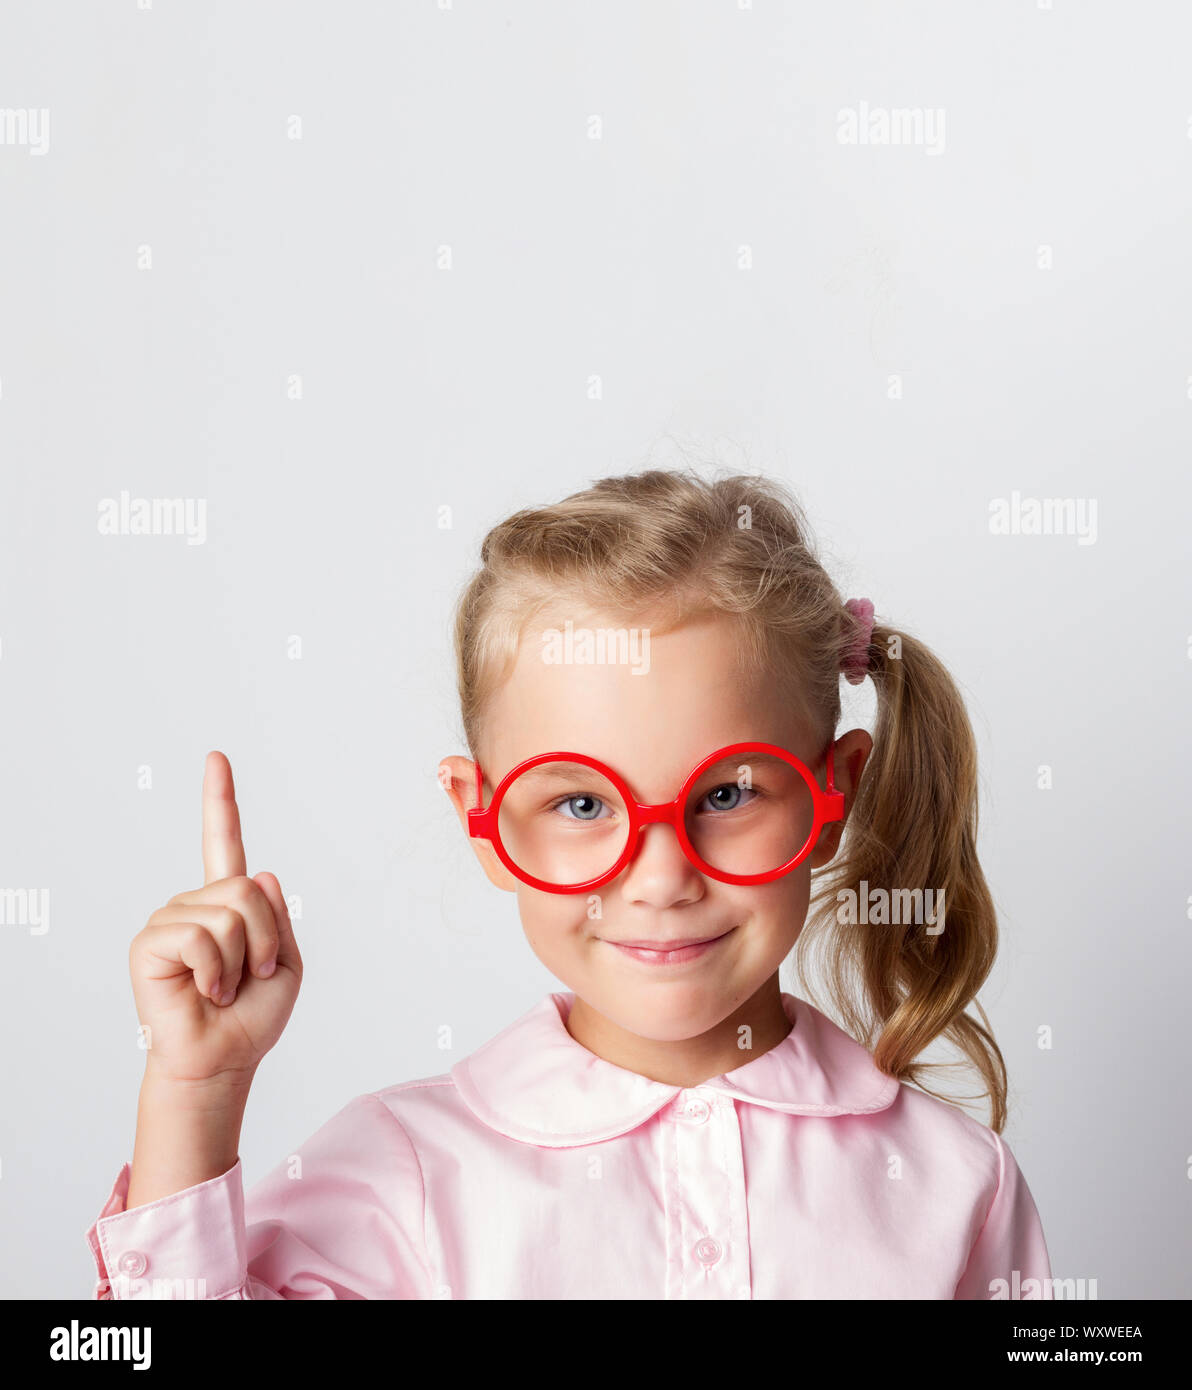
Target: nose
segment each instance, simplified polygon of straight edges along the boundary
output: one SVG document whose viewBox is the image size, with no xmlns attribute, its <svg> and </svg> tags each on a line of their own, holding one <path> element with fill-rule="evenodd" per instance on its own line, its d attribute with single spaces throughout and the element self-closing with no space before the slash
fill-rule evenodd
<svg viewBox="0 0 1192 1390">
<path fill-rule="evenodd" d="M 642 817 L 642 830 L 637 852 L 623 876 L 622 891 L 628 901 L 657 909 L 678 906 L 697 901 L 704 895 L 706 888 L 703 876 L 684 853 L 673 825 L 662 824 L 663 816 L 646 812 Z"/>
</svg>

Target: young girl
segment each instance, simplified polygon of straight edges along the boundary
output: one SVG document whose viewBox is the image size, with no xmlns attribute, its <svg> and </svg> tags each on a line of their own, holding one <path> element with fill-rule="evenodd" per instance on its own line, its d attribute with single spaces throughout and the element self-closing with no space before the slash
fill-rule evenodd
<svg viewBox="0 0 1192 1390">
<path fill-rule="evenodd" d="M 654 471 L 602 481 L 554 506 L 519 512 L 490 532 L 455 619 L 459 685 L 469 755 L 444 758 L 439 778 L 490 881 L 515 895 L 531 949 L 566 989 L 552 994 L 446 1073 L 357 1096 L 244 1197 L 237 1146 L 254 1069 L 285 1028 L 303 969 L 277 878 L 247 875 L 229 765 L 210 754 L 204 782 L 204 887 L 174 897 L 134 940 L 129 958 L 140 1023 L 151 1031 L 134 1148 L 89 1234 L 101 1298 L 985 1298 L 1050 1296 L 1049 1258 L 1031 1193 L 1000 1134 L 1006 1114 L 1005 1064 L 989 1030 L 966 1013 L 995 958 L 996 916 L 975 852 L 976 772 L 973 734 L 955 685 L 937 659 L 914 637 L 874 623 L 868 600 L 845 603 L 813 553 L 800 511 L 778 485 L 750 476 L 706 482 L 684 473 Z M 917 1058 L 937 1038 L 953 1044 L 976 1071 L 991 1105 L 991 1129 L 925 1089 Z M 800 965 L 817 942 L 843 1028 L 779 984 L 779 968 L 797 943 Z M 877 686 L 876 731 L 837 734 L 841 675 Z"/>
</svg>

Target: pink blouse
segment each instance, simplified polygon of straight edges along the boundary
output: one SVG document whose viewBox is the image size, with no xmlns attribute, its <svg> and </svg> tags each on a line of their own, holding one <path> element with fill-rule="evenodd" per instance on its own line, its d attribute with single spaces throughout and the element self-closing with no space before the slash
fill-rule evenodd
<svg viewBox="0 0 1192 1390">
<path fill-rule="evenodd" d="M 1049 1259 L 1036 1206 L 1008 1146 L 965 1112 L 878 1072 L 868 1051 L 812 1005 L 785 992 L 781 999 L 794 1028 L 782 1043 L 738 1068 L 686 1089 L 612 1065 L 573 1040 L 563 1024 L 575 995 L 553 993 L 446 1073 L 357 1096 L 244 1195 L 240 1159 L 223 1175 L 131 1210 L 124 1210 L 131 1164 L 125 1163 L 87 1236 L 97 1267 L 97 1298 L 326 1299 L 856 1299 L 1051 1298 Z"/>
</svg>

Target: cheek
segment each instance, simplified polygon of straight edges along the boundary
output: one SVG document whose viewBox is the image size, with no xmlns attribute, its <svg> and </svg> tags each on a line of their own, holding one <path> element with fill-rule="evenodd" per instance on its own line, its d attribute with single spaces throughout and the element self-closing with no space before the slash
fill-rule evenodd
<svg viewBox="0 0 1192 1390">
<path fill-rule="evenodd" d="M 771 915 L 789 907 L 792 903 L 808 900 L 810 889 L 810 869 L 805 862 L 782 877 L 767 883 L 748 886 L 717 884 L 714 890 L 721 896 L 739 906 L 754 916 Z"/>
<path fill-rule="evenodd" d="M 805 923 L 810 897 L 810 873 L 800 865 L 784 878 L 769 884 L 737 888 L 725 885 L 726 892 L 730 895 L 726 909 L 728 915 L 737 917 L 749 927 L 744 942 L 775 949 L 780 947 L 783 953 L 793 946 Z"/>
<path fill-rule="evenodd" d="M 590 915 L 602 911 L 605 903 L 594 895 L 559 895 L 542 893 L 527 887 L 518 891 L 519 912 L 524 932 L 535 953 L 544 959 L 571 950 L 586 937 L 598 932 L 600 918 Z"/>
</svg>

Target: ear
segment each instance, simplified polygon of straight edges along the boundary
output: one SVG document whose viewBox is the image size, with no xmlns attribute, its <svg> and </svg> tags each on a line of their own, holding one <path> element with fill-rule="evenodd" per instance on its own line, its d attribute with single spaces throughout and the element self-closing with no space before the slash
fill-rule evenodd
<svg viewBox="0 0 1192 1390">
<path fill-rule="evenodd" d="M 467 810 L 477 806 L 476 763 L 459 755 L 451 755 L 441 760 L 437 774 L 440 784 L 446 791 L 454 807 L 461 826 L 490 882 L 503 891 L 517 892 L 518 880 L 502 865 L 489 840 L 471 837 L 468 833 Z"/>
<path fill-rule="evenodd" d="M 824 827 L 809 860 L 811 868 L 821 868 L 830 862 L 837 852 L 845 824 L 855 802 L 864 766 L 873 746 L 871 735 L 863 729 L 854 729 L 843 735 L 834 743 L 834 776 L 836 789 L 844 794 L 844 814 L 841 820 L 831 823 Z"/>
</svg>

